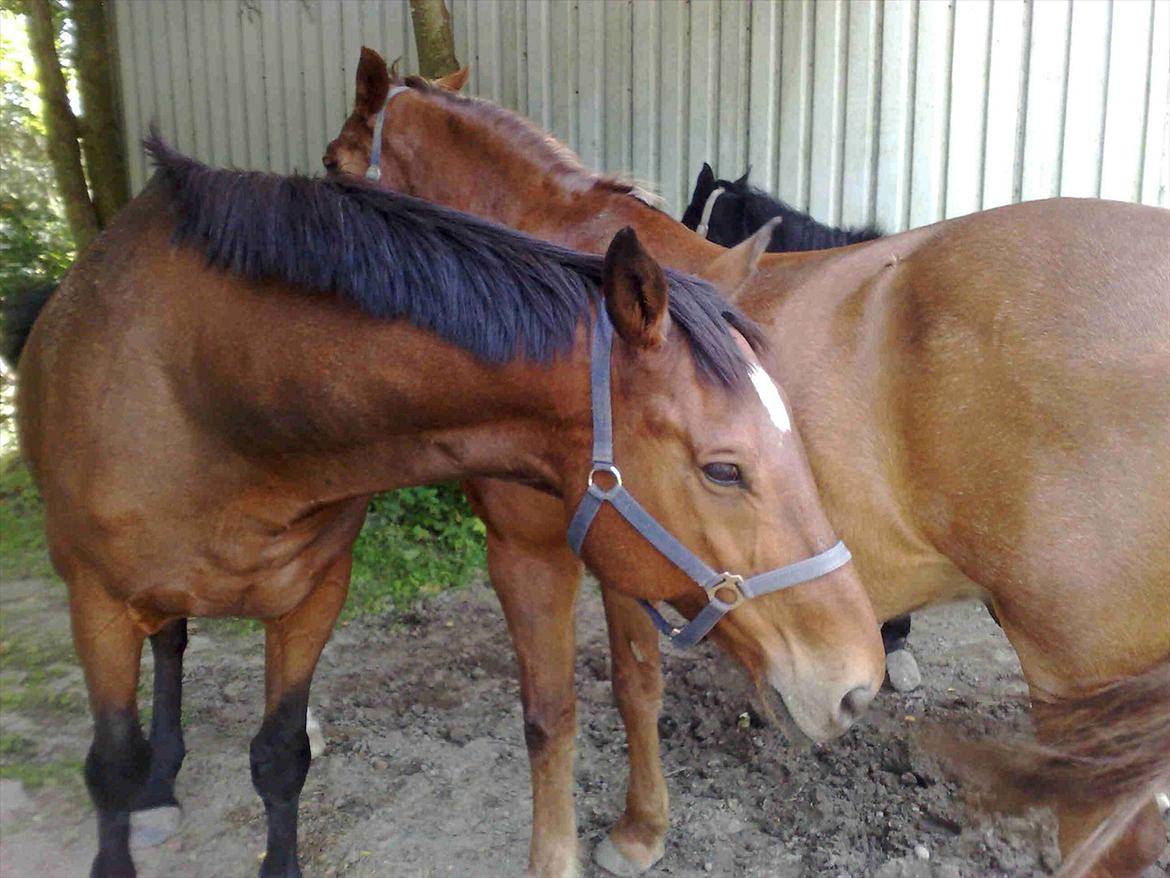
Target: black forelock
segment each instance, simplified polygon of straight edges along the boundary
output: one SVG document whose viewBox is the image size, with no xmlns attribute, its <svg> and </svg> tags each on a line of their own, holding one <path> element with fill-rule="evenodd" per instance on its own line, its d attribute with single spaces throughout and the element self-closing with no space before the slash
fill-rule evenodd
<svg viewBox="0 0 1170 878">
<path fill-rule="evenodd" d="M 277 280 L 313 292 L 342 294 L 371 315 L 385 319 L 403 318 L 490 362 L 501 363 L 520 357 L 545 363 L 571 348 L 579 321 L 590 318 L 602 278 L 603 257 L 575 251 L 431 202 L 378 188 L 358 178 L 312 178 L 210 168 L 173 150 L 154 131 L 144 145 L 157 169 L 155 177 L 172 201 L 176 216 L 175 242 L 203 250 L 209 265 L 255 280 Z M 758 327 L 702 280 L 667 269 L 670 316 L 687 337 L 700 371 L 727 386 L 737 385 L 746 373 L 746 362 L 729 328 L 733 326 L 758 350 L 765 345 Z"/>
</svg>

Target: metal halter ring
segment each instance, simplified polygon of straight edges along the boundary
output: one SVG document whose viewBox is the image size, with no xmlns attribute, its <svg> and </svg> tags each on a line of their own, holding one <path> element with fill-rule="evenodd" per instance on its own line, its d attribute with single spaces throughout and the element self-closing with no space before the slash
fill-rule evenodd
<svg viewBox="0 0 1170 878">
<path fill-rule="evenodd" d="M 720 579 L 713 584 L 704 588 L 710 601 L 717 601 L 732 609 L 747 600 L 742 588 L 744 578 L 739 575 L 725 572 L 720 575 Z M 724 600 L 719 593 L 729 590 L 735 595 L 731 601 Z"/>
<path fill-rule="evenodd" d="M 621 472 L 615 464 L 609 463 L 602 464 L 594 464 L 587 478 L 587 487 L 591 489 L 595 488 L 599 492 L 604 496 L 610 495 L 613 492 L 622 487 L 622 479 Z M 595 484 L 594 477 L 598 472 L 604 472 L 609 474 L 615 479 L 615 485 L 608 489 L 601 488 Z"/>
</svg>

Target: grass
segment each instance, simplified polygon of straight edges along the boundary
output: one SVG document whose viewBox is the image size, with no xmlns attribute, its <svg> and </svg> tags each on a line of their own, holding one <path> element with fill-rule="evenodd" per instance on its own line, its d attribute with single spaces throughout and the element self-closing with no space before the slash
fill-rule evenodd
<svg viewBox="0 0 1170 878">
<path fill-rule="evenodd" d="M 42 502 L 29 473 L 17 454 L 11 453 L 0 458 L 0 579 L 9 579 L 52 576 L 52 569 L 48 559 L 44 535 L 44 511 Z"/>
</svg>

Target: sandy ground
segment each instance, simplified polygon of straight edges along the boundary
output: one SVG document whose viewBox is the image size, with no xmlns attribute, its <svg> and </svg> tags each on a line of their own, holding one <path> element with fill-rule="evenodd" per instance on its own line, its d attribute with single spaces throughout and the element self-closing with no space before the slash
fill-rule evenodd
<svg viewBox="0 0 1170 878">
<path fill-rule="evenodd" d="M 875 876 L 879 878 L 1045 875 L 1057 861 L 1049 814 L 990 820 L 969 815 L 957 791 L 914 742 L 914 731 L 929 721 L 953 721 L 974 732 L 1024 726 L 1023 686 L 1014 655 L 981 606 L 964 604 L 919 615 L 911 638 L 926 684 L 909 696 L 883 692 L 864 722 L 836 743 L 812 750 L 790 749 L 778 730 L 735 722 L 749 706 L 746 683 L 722 686 L 715 682 L 743 678 L 715 648 L 705 645 L 692 656 L 668 656 L 663 736 L 673 813 L 666 853 L 653 876 Z M 482 585 L 436 598 L 411 613 L 349 624 L 336 632 L 318 671 L 312 703 L 328 737 L 328 750 L 313 765 L 301 802 L 301 857 L 306 876 L 510 876 L 524 873 L 530 822 L 528 775 L 513 658 L 494 595 Z M 263 809 L 250 784 L 246 745 L 259 724 L 262 695 L 262 637 L 206 624 L 196 627 L 188 653 L 185 699 L 187 757 L 177 791 L 186 811 L 180 836 L 136 855 L 141 876 L 247 876 L 255 873 L 264 838 Z M 47 647 L 38 671 L 7 670 L 1 682 L 11 693 L 36 682 L 48 694 L 7 699 L 0 732 L 31 745 L 30 758 L 70 769 L 35 790 L 5 781 L 0 811 L 0 876 L 85 876 L 94 850 L 92 814 L 75 770 L 89 742 L 79 674 L 69 658 L 68 628 L 60 586 L 24 581 L 0 585 L 5 640 L 25 644 L 32 631 Z M 577 812 L 586 856 L 619 813 L 624 794 L 624 736 L 611 699 L 600 599 L 590 587 L 579 609 Z M 587 862 L 585 875 L 606 874 Z"/>
</svg>

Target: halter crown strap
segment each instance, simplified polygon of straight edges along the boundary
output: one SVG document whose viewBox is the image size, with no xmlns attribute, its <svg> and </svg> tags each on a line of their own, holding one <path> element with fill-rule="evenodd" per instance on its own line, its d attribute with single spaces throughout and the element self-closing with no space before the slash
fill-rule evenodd
<svg viewBox="0 0 1170 878">
<path fill-rule="evenodd" d="M 710 219 L 716 202 L 721 195 L 726 191 L 724 187 L 716 187 L 708 197 L 704 205 L 700 221 L 695 231 L 704 238 L 708 237 Z"/>
<path fill-rule="evenodd" d="M 367 179 L 375 182 L 381 179 L 380 159 L 382 148 L 382 137 L 386 112 L 391 101 L 394 97 L 403 92 L 409 90 L 408 86 L 401 85 L 390 88 L 383 105 L 377 116 L 374 127 L 369 166 L 365 175 Z"/>
<path fill-rule="evenodd" d="M 591 387 L 593 436 L 592 467 L 588 477 L 588 486 L 569 524 L 568 541 L 574 552 L 580 555 L 584 540 L 602 505 L 608 503 L 657 550 L 708 594 L 708 605 L 682 629 L 673 626 L 649 602 L 639 601 L 657 628 L 678 646 L 689 647 L 699 642 L 725 614 L 745 600 L 784 589 L 820 577 L 848 563 L 852 556 L 842 542 L 810 558 L 745 579 L 735 574 L 716 572 L 683 545 L 646 511 L 622 485 L 621 474 L 614 461 L 611 395 L 611 357 L 613 328 L 603 303 L 599 303 L 591 347 Z M 608 490 L 595 483 L 597 473 L 608 473 L 615 483 Z"/>
</svg>

